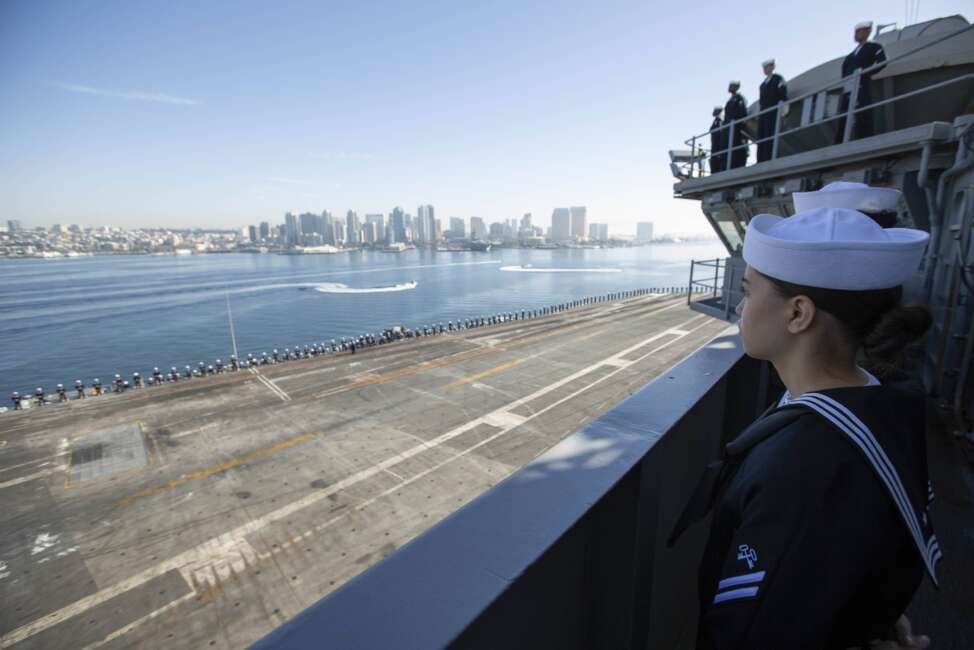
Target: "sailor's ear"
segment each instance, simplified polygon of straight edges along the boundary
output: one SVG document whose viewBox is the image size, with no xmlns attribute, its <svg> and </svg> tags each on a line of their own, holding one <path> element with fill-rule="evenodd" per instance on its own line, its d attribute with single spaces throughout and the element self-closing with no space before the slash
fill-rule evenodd
<svg viewBox="0 0 974 650">
<path fill-rule="evenodd" d="M 816 307 L 810 298 L 804 295 L 798 295 L 791 298 L 787 301 L 787 309 L 789 310 L 787 327 L 789 332 L 793 334 L 798 334 L 809 329 L 814 321 L 816 314 Z"/>
</svg>

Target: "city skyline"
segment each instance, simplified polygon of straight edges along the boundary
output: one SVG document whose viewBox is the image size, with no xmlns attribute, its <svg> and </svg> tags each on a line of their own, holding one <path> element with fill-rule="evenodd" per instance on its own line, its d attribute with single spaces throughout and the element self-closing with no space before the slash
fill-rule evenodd
<svg viewBox="0 0 974 650">
<path fill-rule="evenodd" d="M 827 7 L 786 28 L 743 39 L 717 60 L 706 48 L 687 47 L 682 36 L 713 13 L 706 5 L 657 7 L 633 2 L 560 4 L 556 13 L 543 6 L 503 3 L 449 10 L 435 4 L 385 5 L 179 5 L 154 13 L 120 3 L 13 2 L 0 5 L 0 218 L 47 226 L 57 223 L 117 224 L 127 227 L 234 227 L 291 212 L 378 213 L 393 205 L 434 204 L 441 215 L 479 216 L 493 223 L 527 212 L 546 218 L 555 206 L 586 205 L 590 220 L 608 224 L 611 231 L 632 232 L 639 220 L 650 220 L 669 232 L 704 232 L 709 230 L 696 203 L 674 200 L 666 152 L 707 127 L 712 105 L 725 102 L 727 79 L 740 77 L 747 100 L 756 100 L 761 61 L 773 55 L 786 79 L 853 48 L 851 26 L 865 18 L 881 23 L 903 21 L 902 8 L 875 0 Z M 724 17 L 727 33 L 749 33 L 772 13 L 765 3 L 752 0 Z M 923 5 L 919 20 L 960 12 L 967 6 L 957 1 L 937 0 Z"/>
</svg>

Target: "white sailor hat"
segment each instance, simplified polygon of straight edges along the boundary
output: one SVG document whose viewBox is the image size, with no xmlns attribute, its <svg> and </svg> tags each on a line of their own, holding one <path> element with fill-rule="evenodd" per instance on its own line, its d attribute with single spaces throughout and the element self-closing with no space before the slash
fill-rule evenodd
<svg viewBox="0 0 974 650">
<path fill-rule="evenodd" d="M 732 80 L 728 82 L 728 85 L 735 85 L 740 86 L 741 84 L 742 83 L 738 80 Z"/>
<path fill-rule="evenodd" d="M 873 25 L 873 21 L 863 21 L 855 24 L 854 30 L 865 29 L 872 29 Z"/>
<path fill-rule="evenodd" d="M 774 65 L 775 65 L 775 60 L 774 58 L 771 58 L 764 60 L 761 65 L 763 66 Z"/>
<path fill-rule="evenodd" d="M 768 214 L 760 214 L 752 218 L 747 228 L 742 255 L 749 266 L 767 276 L 795 284 L 828 289 L 861 291 L 896 287 L 905 283 L 915 272 L 922 258 L 930 234 L 920 230 L 897 228 L 883 229 L 871 218 L 857 211 L 838 208 L 818 208 L 785 218 Z"/>
<path fill-rule="evenodd" d="M 889 188 L 871 187 L 863 183 L 849 182 L 832 182 L 816 192 L 797 192 L 793 194 L 794 207 L 796 212 L 802 212 L 817 208 L 841 208 L 871 213 L 877 212 L 896 211 L 901 194 L 899 190 Z"/>
</svg>

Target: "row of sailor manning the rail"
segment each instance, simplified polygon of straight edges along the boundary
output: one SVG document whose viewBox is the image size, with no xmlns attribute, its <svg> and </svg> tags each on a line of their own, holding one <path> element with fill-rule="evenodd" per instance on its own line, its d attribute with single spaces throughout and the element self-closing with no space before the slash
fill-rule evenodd
<svg viewBox="0 0 974 650">
<path fill-rule="evenodd" d="M 117 373 L 110 382 L 104 383 L 97 377 L 88 386 L 80 379 L 75 381 L 70 392 L 63 384 L 57 384 L 54 394 L 48 394 L 43 387 L 37 387 L 33 393 L 14 391 L 11 396 L 13 410 L 20 410 L 30 404 L 39 406 L 113 393 L 123 393 L 129 390 L 201 378 L 256 367 L 285 363 L 290 361 L 346 352 L 352 354 L 363 348 L 368 348 L 404 339 L 412 339 L 551 315 L 571 309 L 613 300 L 627 299 L 652 294 L 674 294 L 687 292 L 686 287 L 666 287 L 637 289 L 610 293 L 533 309 L 499 313 L 488 316 L 428 324 L 411 329 L 399 326 L 393 327 L 376 334 L 369 333 L 354 337 L 343 337 L 326 342 L 322 342 L 256 354 L 250 353 L 242 360 L 231 354 L 227 363 L 220 359 L 211 364 L 201 360 L 196 367 L 187 365 L 180 369 L 174 366 L 167 371 L 155 366 L 149 376 L 144 378 L 139 372 L 134 372 L 130 381 Z"/>
<path fill-rule="evenodd" d="M 904 284 L 912 279 L 924 255 L 930 234 L 909 228 L 883 228 L 880 221 L 899 198 L 897 191 L 844 182 L 794 196 L 796 214 L 787 218 L 762 213 L 751 220 L 745 233 L 743 299 L 737 310 L 745 354 L 771 363 L 787 390 L 759 418 L 722 449 L 721 458 L 707 467 L 675 525 L 668 544 L 675 544 L 686 529 L 712 514 L 709 535 L 697 576 L 700 591 L 697 650 L 775 648 L 924 648 L 929 638 L 914 634 L 904 612 L 925 575 L 937 586 L 937 563 L 942 557 L 928 508 L 934 497 L 926 463 L 925 396 L 898 367 L 906 345 L 920 339 L 932 323 L 927 307 L 901 305 Z"/>
<path fill-rule="evenodd" d="M 735 79 L 728 82 L 729 98 L 723 107 L 715 105 L 710 130 L 711 155 L 709 164 L 711 173 L 746 166 L 750 150 L 746 145 L 748 137 L 743 129 L 748 114 L 746 98 L 740 92 L 741 82 Z M 777 106 L 788 99 L 787 85 L 783 77 L 776 72 L 776 62 L 773 57 L 761 62 L 764 78 L 759 89 L 759 111 L 764 111 L 758 117 L 757 162 L 772 160 L 775 128 L 778 116 Z M 887 60 L 882 46 L 869 40 L 873 27 L 872 21 L 863 21 L 854 26 L 853 36 L 856 46 L 845 58 L 842 65 L 842 78 L 850 78 L 858 70 L 866 70 Z M 866 110 L 854 115 L 852 138 L 857 139 L 873 135 L 872 111 Z M 872 103 L 870 79 L 879 69 L 862 74 L 855 109 Z M 839 113 L 844 113 L 849 109 L 851 89 L 846 89 L 840 97 Z M 845 129 L 845 116 L 837 120 L 836 143 L 842 142 Z M 732 148 L 728 157 L 728 140 Z"/>
</svg>

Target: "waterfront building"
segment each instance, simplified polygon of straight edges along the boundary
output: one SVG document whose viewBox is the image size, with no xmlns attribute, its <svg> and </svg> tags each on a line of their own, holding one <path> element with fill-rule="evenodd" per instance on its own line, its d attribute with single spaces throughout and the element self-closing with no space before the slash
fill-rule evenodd
<svg viewBox="0 0 974 650">
<path fill-rule="evenodd" d="M 372 213 L 374 214 L 365 214 L 365 220 L 367 225 L 371 225 L 374 239 L 371 243 L 385 242 L 387 239 L 386 234 L 385 215 L 380 213 L 378 214 Z"/>
<path fill-rule="evenodd" d="M 571 237 L 578 240 L 585 238 L 586 226 L 586 206 L 575 206 L 570 208 L 571 228 Z"/>
<path fill-rule="evenodd" d="M 637 225 L 636 241 L 647 242 L 652 241 L 653 237 L 653 222 L 639 222 Z"/>
<path fill-rule="evenodd" d="M 552 214 L 551 232 L 550 235 L 552 240 L 557 242 L 566 241 L 571 238 L 571 211 L 567 208 L 555 208 Z"/>
<path fill-rule="evenodd" d="M 470 237 L 474 240 L 487 240 L 487 228 L 482 218 L 474 216 L 470 220 Z"/>
<path fill-rule="evenodd" d="M 464 219 L 451 216 L 449 221 L 450 225 L 448 232 L 448 237 L 454 239 L 464 239 L 466 236 L 466 227 Z"/>
<path fill-rule="evenodd" d="M 284 239 L 286 244 L 292 246 L 298 244 L 300 231 L 299 230 L 297 217 L 292 212 L 287 212 L 285 216 L 284 231 Z"/>
<path fill-rule="evenodd" d="M 250 242 L 255 243 L 258 241 L 258 234 L 257 227 L 253 225 L 248 225 L 248 236 Z"/>
<path fill-rule="evenodd" d="M 520 229 L 532 229 L 532 213 L 528 212 L 523 215 L 520 222 Z"/>
<path fill-rule="evenodd" d="M 23 226 L 20 220 L 12 219 L 7 222 L 8 225 L 7 228 L 9 234 L 13 234 L 19 232 L 23 230 Z"/>
<path fill-rule="evenodd" d="M 604 223 L 594 223 L 594 222 L 589 225 L 589 239 L 599 241 L 608 241 L 608 225 Z"/>
<path fill-rule="evenodd" d="M 260 240 L 265 241 L 270 240 L 270 225 L 267 221 L 262 221 L 259 226 L 259 236 Z"/>
<path fill-rule="evenodd" d="M 377 240 L 376 231 L 376 222 L 367 222 L 362 225 L 361 231 L 362 235 L 362 243 L 367 244 L 375 244 Z"/>
<path fill-rule="evenodd" d="M 406 243 L 408 240 L 406 230 L 407 226 L 406 219 L 407 215 L 404 213 L 403 208 L 396 206 L 390 214 L 389 219 L 389 243 Z"/>
<path fill-rule="evenodd" d="M 417 215 L 415 228 L 420 242 L 427 243 L 435 242 L 438 238 L 433 205 L 420 205 L 417 210 Z"/>
<path fill-rule="evenodd" d="M 346 217 L 347 240 L 349 244 L 357 245 L 362 243 L 361 238 L 361 224 L 358 216 L 356 212 L 352 210 L 348 210 Z"/>
</svg>

